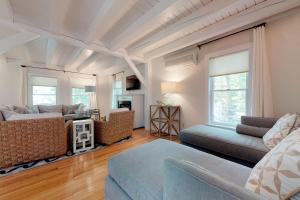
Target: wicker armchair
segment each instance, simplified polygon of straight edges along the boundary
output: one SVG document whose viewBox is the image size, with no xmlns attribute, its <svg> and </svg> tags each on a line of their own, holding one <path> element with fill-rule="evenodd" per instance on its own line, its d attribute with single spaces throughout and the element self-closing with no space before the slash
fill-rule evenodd
<svg viewBox="0 0 300 200">
<path fill-rule="evenodd" d="M 8 167 L 19 164 L 52 157 L 64 155 L 67 151 L 67 130 L 71 123 L 65 123 L 63 118 L 39 119 L 22 120 L 14 121 L 0 121 L 0 168 Z"/>
<path fill-rule="evenodd" d="M 110 113 L 109 120 L 110 121 L 102 121 L 96 120 L 94 124 L 95 128 L 95 139 L 96 143 L 101 144 L 106 144 L 108 145 L 126 138 L 132 136 L 133 131 L 134 117 L 134 111 L 123 111 L 125 112 L 120 112 Z"/>
</svg>

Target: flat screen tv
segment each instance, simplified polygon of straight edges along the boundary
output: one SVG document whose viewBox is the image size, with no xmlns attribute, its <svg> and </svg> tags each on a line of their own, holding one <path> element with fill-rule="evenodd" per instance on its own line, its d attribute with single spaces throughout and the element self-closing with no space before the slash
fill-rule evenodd
<svg viewBox="0 0 300 200">
<path fill-rule="evenodd" d="M 141 88 L 141 84 L 139 80 L 136 76 L 137 75 L 132 75 L 127 77 L 126 78 L 126 90 L 139 90 Z"/>
</svg>

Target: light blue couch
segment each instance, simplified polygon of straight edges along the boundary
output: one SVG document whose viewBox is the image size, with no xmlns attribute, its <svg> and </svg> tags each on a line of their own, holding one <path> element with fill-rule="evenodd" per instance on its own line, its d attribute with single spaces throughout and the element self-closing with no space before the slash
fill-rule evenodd
<svg viewBox="0 0 300 200">
<path fill-rule="evenodd" d="M 174 200 L 178 199 L 191 200 L 213 199 L 224 200 L 234 199 L 257 200 L 263 198 L 243 188 L 252 169 L 232 162 L 186 146 L 165 140 L 160 139 L 127 151 L 120 154 L 112 158 L 109 162 L 109 175 L 106 180 L 106 186 L 105 193 L 107 200 Z"/>
</svg>

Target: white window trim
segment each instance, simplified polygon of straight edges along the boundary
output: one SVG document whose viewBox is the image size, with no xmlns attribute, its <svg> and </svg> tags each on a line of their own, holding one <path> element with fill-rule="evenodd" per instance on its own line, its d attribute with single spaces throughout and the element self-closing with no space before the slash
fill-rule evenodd
<svg viewBox="0 0 300 200">
<path fill-rule="evenodd" d="M 83 85 L 83 87 L 79 87 L 73 86 L 71 88 L 71 100 L 70 101 L 72 105 L 76 103 L 73 102 L 73 96 L 82 96 L 80 95 L 73 95 L 73 90 L 72 92 L 73 88 L 81 89 L 85 89 Z M 89 105 L 86 107 L 90 108 L 91 105 L 90 104 L 91 100 L 90 99 L 91 98 L 89 94 L 88 96 L 89 96 Z"/>
<path fill-rule="evenodd" d="M 251 91 L 252 69 L 252 43 L 246 43 L 244 44 L 235 46 L 235 47 L 216 52 L 210 54 L 206 54 L 204 57 L 205 69 L 206 79 L 205 81 L 207 85 L 206 89 L 207 101 L 207 121 L 208 121 L 207 125 L 224 128 L 227 129 L 235 129 L 235 127 L 228 126 L 228 125 L 212 123 L 211 114 L 211 106 L 212 108 L 211 101 L 211 85 L 209 77 L 209 60 L 212 58 L 218 57 L 242 51 L 249 51 L 249 68 L 247 80 L 247 92 L 246 97 L 247 95 L 246 104 L 246 110 L 247 114 L 251 115 L 251 107 L 250 103 Z"/>
<path fill-rule="evenodd" d="M 56 94 L 56 104 L 57 106 L 60 100 L 58 98 L 60 95 L 59 90 L 60 92 L 59 79 L 57 76 L 48 76 L 43 74 L 35 73 L 28 73 L 27 84 L 27 99 L 28 105 L 32 106 L 33 104 L 33 87 L 34 85 L 32 83 L 32 77 L 38 76 L 37 77 L 53 78 L 57 79 Z"/>
</svg>

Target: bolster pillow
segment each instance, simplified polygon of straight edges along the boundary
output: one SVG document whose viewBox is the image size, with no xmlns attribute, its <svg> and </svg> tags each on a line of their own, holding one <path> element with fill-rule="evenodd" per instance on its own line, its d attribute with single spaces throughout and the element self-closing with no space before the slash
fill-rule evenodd
<svg viewBox="0 0 300 200">
<path fill-rule="evenodd" d="M 242 134 L 248 135 L 261 138 L 268 132 L 269 128 L 265 128 L 259 127 L 250 126 L 242 124 L 238 124 L 236 128 L 236 132 Z"/>
</svg>

